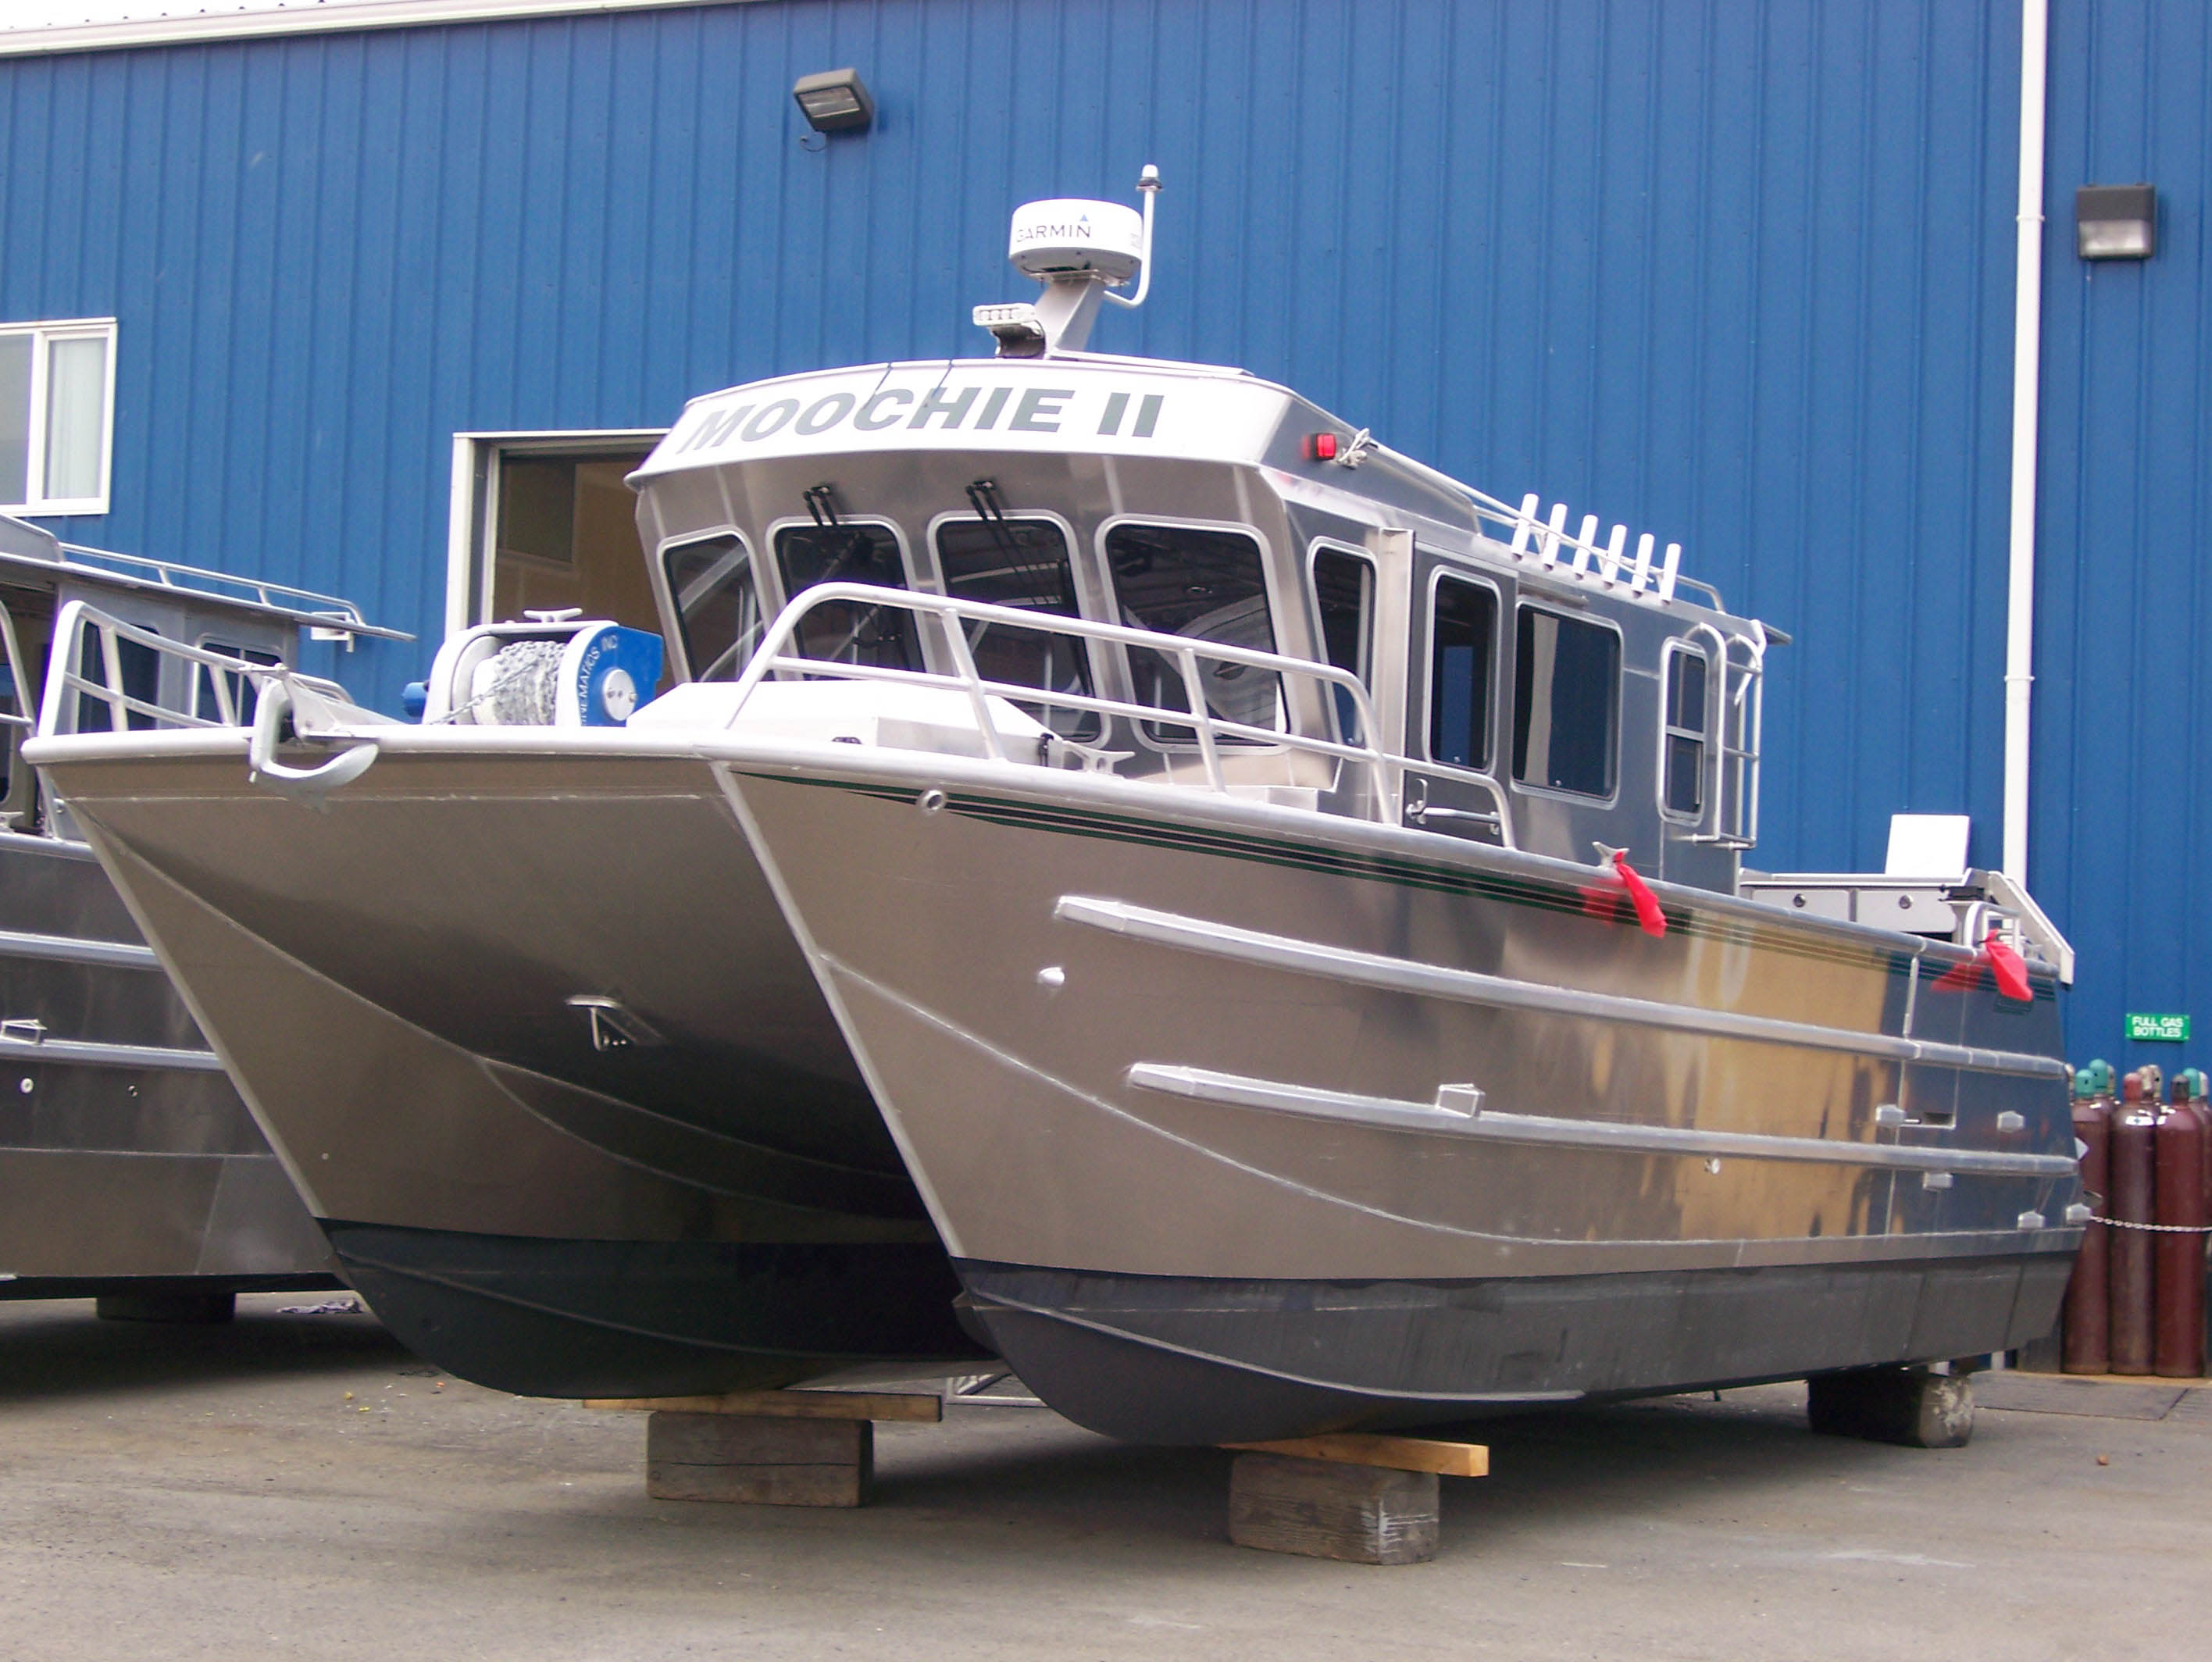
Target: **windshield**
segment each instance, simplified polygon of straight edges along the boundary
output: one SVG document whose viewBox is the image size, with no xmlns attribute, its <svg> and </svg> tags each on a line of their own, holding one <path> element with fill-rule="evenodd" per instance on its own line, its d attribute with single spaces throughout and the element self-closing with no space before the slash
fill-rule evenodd
<svg viewBox="0 0 2212 1662">
<path fill-rule="evenodd" d="M 677 613 L 685 663 L 693 679 L 735 678 L 750 658 L 760 640 L 764 625 L 748 551 L 738 537 L 726 535 L 669 549 L 664 555 L 664 565 Z"/>
<path fill-rule="evenodd" d="M 794 597 L 819 583 L 842 582 L 904 589 L 908 586 L 896 532 L 887 525 L 865 522 L 786 526 L 775 533 L 775 550 L 787 597 Z M 839 602 L 818 606 L 800 622 L 797 646 L 803 656 L 823 660 L 919 671 L 924 667 L 913 616 L 909 611 Z"/>
<path fill-rule="evenodd" d="M 1265 652 L 1276 650 L 1259 544 L 1251 535 L 1227 531 L 1124 523 L 1107 532 L 1105 549 L 1122 622 L 1152 631 Z M 1199 678 L 1208 713 L 1220 719 L 1279 731 L 1285 725 L 1279 678 L 1271 671 L 1199 658 Z M 1128 654 L 1137 701 L 1166 709 L 1189 710 L 1179 664 L 1148 648 L 1131 647 Z M 1181 741 L 1194 737 L 1188 728 L 1163 728 L 1153 736 Z"/>
<path fill-rule="evenodd" d="M 954 597 L 1068 617 L 1079 616 L 1066 537 L 1059 525 L 1049 520 L 999 519 L 942 521 L 935 534 L 936 551 L 947 593 Z M 970 619 L 964 625 L 967 644 L 984 679 L 1089 696 L 1093 686 L 1088 658 L 1080 638 Z M 1101 728 L 1096 713 L 1041 704 L 1030 712 L 1065 737 L 1093 737 Z"/>
</svg>

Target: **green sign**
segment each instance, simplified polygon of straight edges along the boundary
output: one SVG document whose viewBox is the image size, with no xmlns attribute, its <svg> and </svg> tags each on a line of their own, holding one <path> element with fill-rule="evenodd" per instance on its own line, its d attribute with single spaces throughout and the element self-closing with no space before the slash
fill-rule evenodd
<svg viewBox="0 0 2212 1662">
<path fill-rule="evenodd" d="M 2191 1038 L 2191 1017 L 2186 1014 L 2149 1014 L 2131 1012 L 2125 1015 L 2126 1037 L 2132 1041 L 2155 1041 L 2184 1042 Z"/>
</svg>

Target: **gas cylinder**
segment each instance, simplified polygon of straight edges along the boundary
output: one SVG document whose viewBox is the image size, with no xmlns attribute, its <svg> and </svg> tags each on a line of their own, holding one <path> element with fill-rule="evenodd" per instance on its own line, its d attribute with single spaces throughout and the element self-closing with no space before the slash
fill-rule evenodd
<svg viewBox="0 0 2212 1662">
<path fill-rule="evenodd" d="M 2203 1070 L 2192 1068 L 2184 1071 L 2179 1078 L 2189 1082 L 2191 1100 L 2206 1119 L 2207 1134 L 2203 1140 L 2203 1189 L 2205 1222 L 2212 1225 L 2212 1083 Z"/>
<path fill-rule="evenodd" d="M 2100 1374 L 2110 1371 L 2108 1286 L 2111 1229 L 2094 1222 L 2085 1229 L 2065 1300 L 2062 1331 L 2062 1368 L 2065 1373 Z M 2080 1162 L 2085 1200 L 2099 1216 L 2104 1214 L 2108 1196 L 2109 1144 L 2112 1105 L 2094 1065 L 2077 1072 L 2072 1113 L 2075 1137 L 2086 1147 Z"/>
<path fill-rule="evenodd" d="M 2174 1080 L 2172 1102 L 2158 1114 L 2154 1135 L 2156 1222 L 2169 1228 L 2190 1233 L 2160 1233 L 2153 1237 L 2154 1296 L 2154 1372 L 2166 1378 L 2197 1378 L 2204 1363 L 2205 1317 L 2204 1236 L 2197 1231 L 2204 1227 L 2203 1149 L 2211 1129 L 2203 1109 L 2191 1100 L 2194 1082 L 2185 1073 Z"/>
<path fill-rule="evenodd" d="M 2110 1372 L 2121 1374 L 2149 1374 L 2154 1366 L 2154 1283 L 2152 1235 L 2140 1229 L 2109 1227 Z M 2132 1071 L 2123 1078 L 2122 1101 L 2111 1120 L 2106 1216 L 2120 1223 L 2154 1222 L 2156 1107 L 2145 1100 L 2143 1076 Z"/>
</svg>

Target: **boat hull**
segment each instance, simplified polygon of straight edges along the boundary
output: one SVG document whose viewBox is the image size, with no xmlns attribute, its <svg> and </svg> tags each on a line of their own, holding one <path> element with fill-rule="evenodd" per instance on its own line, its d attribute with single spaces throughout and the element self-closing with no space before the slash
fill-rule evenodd
<svg viewBox="0 0 2212 1662">
<path fill-rule="evenodd" d="M 0 1040 L 0 1298 L 78 1297 L 114 1294 L 183 1295 L 336 1287 L 328 1246 L 97 862 L 84 846 L 40 836 L 0 833 L 0 1013 L 10 1024 Z"/>
<path fill-rule="evenodd" d="M 240 755 L 148 757 L 53 769 L 76 813 L 372 1307 L 412 1345 L 465 1377 L 530 1394 L 639 1395 L 748 1388 L 915 1358 L 964 1363 L 980 1354 L 949 1309 L 956 1283 L 918 1197 L 705 765 L 636 756 L 562 758 L 387 755 L 368 779 L 314 810 L 249 786 Z M 614 998 L 643 1041 L 599 1049 L 577 994 Z"/>
<path fill-rule="evenodd" d="M 745 822 L 954 1253 L 972 1322 L 1046 1400 L 1096 1429 L 1148 1441 L 1237 1441 L 2003 1350 L 2049 1330 L 2080 1230 L 2062 1222 L 2077 1192 L 2053 992 L 2002 1009 L 1985 974 L 1952 988 L 1912 940 L 1669 889 L 1667 936 L 1644 935 L 1620 891 L 1588 869 L 1209 795 L 961 763 L 832 767 L 768 756 L 731 770 Z"/>
<path fill-rule="evenodd" d="M 969 1313 L 1010 1367 L 1065 1415 L 1107 1435 L 1136 1441 L 1200 1444 L 1291 1437 L 1354 1426 L 1407 1428 L 1533 1407 L 1786 1379 L 1880 1362 L 1976 1356 L 2009 1350 L 2051 1331 L 2071 1266 L 2061 1255 L 1939 1259 L 1434 1282 L 1259 1281 L 1106 1275 L 962 1261 Z"/>
</svg>

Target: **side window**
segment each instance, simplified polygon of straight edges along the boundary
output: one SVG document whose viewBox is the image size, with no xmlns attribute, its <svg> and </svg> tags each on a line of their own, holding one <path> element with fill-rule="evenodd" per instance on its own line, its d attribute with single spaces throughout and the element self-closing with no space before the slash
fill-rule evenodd
<svg viewBox="0 0 2212 1662">
<path fill-rule="evenodd" d="M 1703 652 L 1679 642 L 1668 646 L 1665 680 L 1662 772 L 1662 807 L 1668 814 L 1693 819 L 1701 816 L 1705 805 L 1705 791 L 1709 661 Z"/>
<path fill-rule="evenodd" d="M 1620 638 L 1612 629 L 1595 622 L 1523 606 L 1517 621 L 1513 776 L 1522 783 L 1599 798 L 1611 796 L 1615 782 L 1620 651 Z"/>
<path fill-rule="evenodd" d="M 934 532 L 935 550 L 947 594 L 955 597 L 1065 617 L 1079 616 L 1068 543 L 1060 525 L 1049 519 L 993 519 L 943 520 Z M 1093 684 L 1084 640 L 1073 636 L 969 619 L 963 627 L 979 673 L 988 681 L 1092 696 Z M 1040 705 L 1032 713 L 1063 737 L 1095 738 L 1102 726 L 1096 713 Z"/>
<path fill-rule="evenodd" d="M 664 567 L 675 606 L 684 662 L 693 680 L 733 679 L 741 674 L 759 643 L 764 627 L 755 576 L 745 544 L 735 536 L 726 535 L 668 548 L 662 554 Z"/>
<path fill-rule="evenodd" d="M 775 553 L 787 595 L 794 598 L 805 589 L 828 582 L 859 583 L 901 589 L 908 587 L 897 537 L 891 527 L 879 523 L 852 522 L 825 525 L 788 525 L 775 532 Z M 800 624 L 796 642 L 803 657 L 917 672 L 924 667 L 914 614 L 904 610 L 837 602 L 816 608 Z"/>
<path fill-rule="evenodd" d="M 161 657 L 155 648 L 138 641 L 118 637 L 116 644 L 122 695 L 139 705 L 159 706 Z M 80 732 L 115 731 L 113 707 L 103 698 L 80 692 L 76 728 Z M 89 628 L 82 632 L 79 674 L 96 685 L 107 686 L 100 631 Z M 156 728 L 158 719 L 146 709 L 127 708 L 123 726 L 131 731 Z"/>
<path fill-rule="evenodd" d="M 1259 543 L 1252 536 L 1232 531 L 1123 523 L 1107 531 L 1104 546 L 1121 622 L 1146 630 L 1264 652 L 1276 650 Z M 1200 658 L 1200 680 L 1208 713 L 1222 720 L 1279 730 L 1285 725 L 1279 677 L 1263 670 Z M 1174 660 L 1148 649 L 1131 646 L 1128 655 L 1137 702 L 1171 710 L 1188 710 L 1181 670 Z M 1188 727 L 1155 730 L 1152 737 L 1181 741 L 1191 736 Z"/>
<path fill-rule="evenodd" d="M 1492 686 L 1498 601 L 1491 588 L 1447 575 L 1438 577 L 1433 592 L 1429 659 L 1427 749 L 1430 760 L 1480 770 L 1489 766 L 1491 749 L 1490 697 Z"/>
<path fill-rule="evenodd" d="M 1376 570 L 1372 561 L 1344 549 L 1322 545 L 1312 553 L 1311 571 L 1322 645 L 1329 664 L 1354 675 L 1371 688 Z M 1359 732 L 1356 703 L 1347 689 L 1333 688 L 1339 733 L 1346 742 L 1363 741 L 1369 737 Z"/>
<path fill-rule="evenodd" d="M 191 676 L 191 713 L 205 721 L 223 720 L 224 698 L 216 690 L 218 681 L 228 694 L 232 719 L 241 725 L 252 724 L 258 701 L 256 684 L 245 674 L 194 664 Z M 202 649 L 258 665 L 276 666 L 283 662 L 279 653 L 212 638 L 204 638 L 200 643 Z"/>
</svg>

